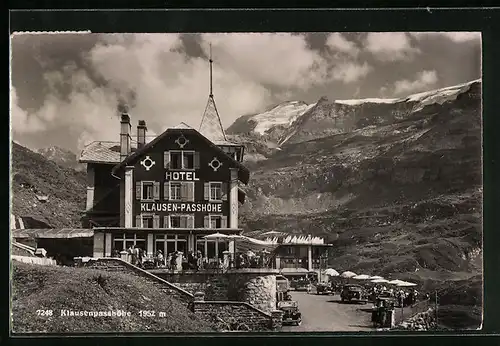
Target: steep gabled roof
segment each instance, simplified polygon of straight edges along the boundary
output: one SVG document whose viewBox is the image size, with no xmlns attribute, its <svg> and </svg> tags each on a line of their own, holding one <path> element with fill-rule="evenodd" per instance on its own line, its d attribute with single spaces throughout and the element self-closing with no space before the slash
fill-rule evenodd
<svg viewBox="0 0 500 346">
<path fill-rule="evenodd" d="M 222 145 L 226 144 L 230 145 L 234 145 L 234 143 L 229 142 L 226 137 L 225 133 L 215 102 L 213 95 L 209 95 L 206 107 L 201 120 L 199 131 L 202 134 L 208 139 L 214 143 L 218 145 Z"/>
<path fill-rule="evenodd" d="M 225 157 L 233 163 L 234 167 L 238 168 L 239 180 L 245 184 L 247 184 L 249 179 L 249 170 L 239 162 L 225 152 L 215 144 L 199 132 L 191 128 L 169 128 L 150 142 L 141 147 L 131 154 L 123 161 L 113 167 L 112 174 L 116 174 L 120 170 L 129 165 L 133 165 L 146 153 L 164 138 L 168 135 L 174 134 L 189 133 L 197 135 L 205 141 L 207 146 L 211 148 L 219 154 Z"/>
</svg>

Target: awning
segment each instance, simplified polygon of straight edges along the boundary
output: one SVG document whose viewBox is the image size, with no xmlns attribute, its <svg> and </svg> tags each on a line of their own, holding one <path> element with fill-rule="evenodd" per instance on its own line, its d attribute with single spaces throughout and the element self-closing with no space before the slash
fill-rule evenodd
<svg viewBox="0 0 500 346">
<path fill-rule="evenodd" d="M 235 242 L 236 252 L 245 252 L 249 250 L 254 251 L 259 251 L 266 250 L 272 253 L 280 244 L 271 243 L 264 241 L 245 236 L 234 236 L 232 237 Z"/>
<path fill-rule="evenodd" d="M 93 229 L 82 229 L 66 228 L 64 229 L 11 229 L 11 236 L 18 239 L 25 238 L 40 238 L 55 239 L 84 238 L 88 238 L 93 237 L 94 233 Z"/>
</svg>

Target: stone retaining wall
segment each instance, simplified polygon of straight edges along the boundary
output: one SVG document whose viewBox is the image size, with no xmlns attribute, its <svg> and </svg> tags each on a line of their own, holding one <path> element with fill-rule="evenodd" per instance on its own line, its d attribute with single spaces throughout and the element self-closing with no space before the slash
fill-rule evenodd
<svg viewBox="0 0 500 346">
<path fill-rule="evenodd" d="M 408 330 L 423 331 L 428 330 L 434 328 L 436 324 L 435 321 L 435 310 L 430 308 L 427 311 L 419 313 L 405 321 L 401 323 L 397 328 L 403 330 Z"/>
<path fill-rule="evenodd" d="M 193 294 L 197 292 L 203 292 L 206 301 L 240 301 L 249 303 L 259 309 L 269 313 L 275 309 L 276 305 L 276 274 L 271 270 L 245 269 L 235 270 L 237 269 L 224 272 L 190 272 L 176 273 L 165 271 L 151 271 L 156 275 Z"/>
<path fill-rule="evenodd" d="M 195 301 L 193 304 L 193 311 L 204 319 L 214 324 L 219 331 L 270 331 L 279 329 L 282 325 L 282 311 L 275 310 L 271 313 L 264 312 L 245 302 L 223 301 Z"/>
<path fill-rule="evenodd" d="M 77 265 L 87 268 L 103 270 L 110 272 L 126 272 L 146 279 L 164 292 L 187 304 L 191 303 L 194 299 L 194 296 L 190 293 L 175 285 L 169 282 L 129 263 L 119 258 L 92 258 L 85 262 L 80 263 Z"/>
<path fill-rule="evenodd" d="M 11 259 L 14 260 L 25 263 L 40 265 L 53 266 L 57 265 L 57 264 L 56 260 L 50 258 L 40 257 L 25 256 L 15 255 L 11 255 Z"/>
</svg>

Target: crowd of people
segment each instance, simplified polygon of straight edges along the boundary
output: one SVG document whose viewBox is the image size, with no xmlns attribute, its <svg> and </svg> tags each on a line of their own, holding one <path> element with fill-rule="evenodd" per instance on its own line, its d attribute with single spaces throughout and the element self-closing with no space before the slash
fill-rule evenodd
<svg viewBox="0 0 500 346">
<path fill-rule="evenodd" d="M 388 288 L 382 285 L 376 285 L 371 287 L 369 291 L 371 297 L 374 302 L 376 297 L 383 296 L 391 297 L 396 299 L 399 305 L 406 306 L 410 306 L 414 304 L 418 301 L 420 293 L 414 288 L 408 289 L 404 289 L 399 287 L 393 288 Z M 428 294 L 423 297 L 426 299 L 430 298 Z"/>
<path fill-rule="evenodd" d="M 250 251 L 237 253 L 233 256 L 224 256 L 214 259 L 209 259 L 203 255 L 200 250 L 195 252 L 190 250 L 185 254 L 179 251 L 174 251 L 164 256 L 162 249 L 153 254 L 148 254 L 141 246 L 130 246 L 127 250 L 127 260 L 132 264 L 144 269 L 161 268 L 169 270 L 195 270 L 208 269 L 249 268 L 263 268 L 268 264 L 269 260 L 268 252 L 264 251 L 256 253 Z M 121 253 L 116 249 L 112 251 L 112 257 L 122 257 Z"/>
<path fill-rule="evenodd" d="M 234 267 L 238 269 L 245 268 L 263 268 L 267 266 L 269 262 L 269 256 L 267 251 L 260 251 L 256 253 L 252 251 L 245 252 L 238 252 L 235 256 Z"/>
</svg>

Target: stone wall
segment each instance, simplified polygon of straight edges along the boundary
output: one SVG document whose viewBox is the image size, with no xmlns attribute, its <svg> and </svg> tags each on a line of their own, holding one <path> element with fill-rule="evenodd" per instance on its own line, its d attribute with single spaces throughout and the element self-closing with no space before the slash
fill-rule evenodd
<svg viewBox="0 0 500 346">
<path fill-rule="evenodd" d="M 193 304 L 193 311 L 202 318 L 214 324 L 219 331 L 270 331 L 279 329 L 282 325 L 282 311 L 274 311 L 271 313 L 267 313 L 245 302 L 223 301 L 195 301 Z"/>
<path fill-rule="evenodd" d="M 153 271 L 154 274 L 193 294 L 197 292 L 203 292 L 206 301 L 240 301 L 249 303 L 259 309 L 269 313 L 275 309 L 276 303 L 276 274 L 272 270 L 244 269 L 237 270 L 235 269 L 224 272 L 191 272 L 175 273 L 164 271 Z"/>
<path fill-rule="evenodd" d="M 436 326 L 435 319 L 435 310 L 429 308 L 427 311 L 419 313 L 405 321 L 400 324 L 397 329 L 406 330 L 419 331 L 423 331 L 432 329 Z"/>
<path fill-rule="evenodd" d="M 161 290 L 179 300 L 187 304 L 191 303 L 194 299 L 194 295 L 171 283 L 131 264 L 119 258 L 92 258 L 85 262 L 76 262 L 78 266 L 82 266 L 88 268 L 103 270 L 110 272 L 126 272 L 146 279 Z"/>
<path fill-rule="evenodd" d="M 56 260 L 49 258 L 41 257 L 25 256 L 15 255 L 11 255 L 11 259 L 17 261 L 25 263 L 40 265 L 50 266 L 54 266 L 57 264 Z"/>
</svg>

